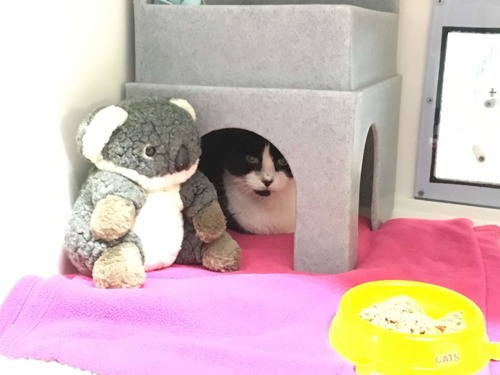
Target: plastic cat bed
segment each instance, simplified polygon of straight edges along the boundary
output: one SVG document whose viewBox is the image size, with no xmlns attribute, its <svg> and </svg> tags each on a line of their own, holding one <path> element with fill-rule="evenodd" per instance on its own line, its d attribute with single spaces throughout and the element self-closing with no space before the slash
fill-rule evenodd
<svg viewBox="0 0 500 375">
<path fill-rule="evenodd" d="M 197 112 L 197 121 L 202 135 L 221 129 L 240 128 L 255 132 L 270 140 L 287 158 L 297 183 L 297 221 L 294 239 L 294 265 L 296 270 L 320 273 L 340 273 L 351 269 L 355 266 L 360 193 L 362 202 L 367 202 L 373 229 L 377 229 L 390 217 L 393 207 L 399 103 L 401 81 L 396 72 L 397 17 L 397 1 L 346 1 L 344 5 L 335 4 L 267 5 L 217 5 L 181 6 L 149 4 L 146 0 L 135 0 L 136 82 L 126 84 L 126 96 L 178 96 L 190 100 Z M 360 186 L 363 156 L 367 143 L 373 149 L 365 157 L 365 164 L 372 168 L 366 172 L 372 179 L 370 186 Z M 354 6 L 368 4 L 376 10 Z"/>
</svg>

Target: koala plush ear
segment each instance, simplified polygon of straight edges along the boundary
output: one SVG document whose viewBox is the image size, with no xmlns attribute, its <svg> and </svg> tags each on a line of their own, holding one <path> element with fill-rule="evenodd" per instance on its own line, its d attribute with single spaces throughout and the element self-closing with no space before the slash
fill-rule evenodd
<svg viewBox="0 0 500 375">
<path fill-rule="evenodd" d="M 102 151 L 114 131 L 126 121 L 128 114 L 123 108 L 112 105 L 98 110 L 81 123 L 78 130 L 77 140 L 81 153 L 94 164 L 102 160 Z"/>
<path fill-rule="evenodd" d="M 172 98 L 174 99 L 170 99 L 170 102 L 175 105 L 176 105 L 181 108 L 188 112 L 194 121 L 196 121 L 196 114 L 194 109 L 188 101 L 184 99 Z"/>
</svg>

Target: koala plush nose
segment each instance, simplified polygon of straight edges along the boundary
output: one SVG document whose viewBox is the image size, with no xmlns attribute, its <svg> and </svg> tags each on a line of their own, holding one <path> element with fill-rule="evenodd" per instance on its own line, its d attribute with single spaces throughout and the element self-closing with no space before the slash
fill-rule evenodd
<svg viewBox="0 0 500 375">
<path fill-rule="evenodd" d="M 189 156 L 187 148 L 185 146 L 181 146 L 176 156 L 175 163 L 175 168 L 177 172 L 184 170 L 188 168 L 189 160 Z"/>
</svg>

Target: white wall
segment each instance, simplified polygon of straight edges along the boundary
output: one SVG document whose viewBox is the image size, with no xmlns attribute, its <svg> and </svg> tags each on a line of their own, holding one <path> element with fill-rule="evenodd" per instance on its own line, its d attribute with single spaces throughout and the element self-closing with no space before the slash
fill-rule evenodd
<svg viewBox="0 0 500 375">
<path fill-rule="evenodd" d="M 0 188 L 2 222 L 1 226 L 0 299 L 22 275 L 35 273 L 45 276 L 58 272 L 61 243 L 65 225 L 75 195 L 88 167 L 76 152 L 74 139 L 78 123 L 93 107 L 121 100 L 124 82 L 133 80 L 132 19 L 131 0 L 87 0 L 81 1 L 49 0 L 45 1 L 11 1 L 2 5 L 0 28 L 2 55 L 0 60 L 1 82 L 1 112 L 0 161 L 3 173 Z"/>
<path fill-rule="evenodd" d="M 432 0 L 400 0 L 399 44 L 398 49 L 398 71 L 403 76 L 403 80 L 398 152 L 397 177 L 394 217 L 450 218 L 457 217 L 467 217 L 473 220 L 476 224 L 491 223 L 500 225 L 500 210 L 454 204 L 417 200 L 413 199 L 413 189 L 415 178 L 415 170 L 421 105 L 425 71 L 426 56 Z"/>
</svg>

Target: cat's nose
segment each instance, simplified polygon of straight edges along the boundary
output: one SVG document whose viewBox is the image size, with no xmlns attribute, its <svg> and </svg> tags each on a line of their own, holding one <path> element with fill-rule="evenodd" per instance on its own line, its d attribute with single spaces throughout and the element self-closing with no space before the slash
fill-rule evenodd
<svg viewBox="0 0 500 375">
<path fill-rule="evenodd" d="M 272 184 L 273 180 L 274 179 L 266 179 L 262 181 L 265 186 L 268 187 Z"/>
</svg>

